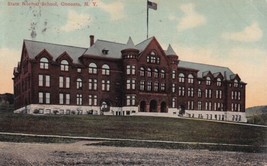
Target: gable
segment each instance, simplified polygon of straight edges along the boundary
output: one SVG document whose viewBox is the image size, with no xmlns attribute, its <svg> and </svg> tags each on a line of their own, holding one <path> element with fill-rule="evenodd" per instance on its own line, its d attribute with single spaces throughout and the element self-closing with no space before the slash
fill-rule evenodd
<svg viewBox="0 0 267 166">
<path fill-rule="evenodd" d="M 148 40 L 141 45 L 137 45 L 137 47 L 140 51 L 141 52 L 138 58 L 139 61 L 145 63 L 155 65 L 167 66 L 168 64 L 168 60 L 164 50 L 162 48 L 158 42 L 155 37 L 154 37 L 149 40 Z M 143 49 L 145 50 L 140 50 Z M 150 43 L 147 43 L 148 42 Z"/>
</svg>

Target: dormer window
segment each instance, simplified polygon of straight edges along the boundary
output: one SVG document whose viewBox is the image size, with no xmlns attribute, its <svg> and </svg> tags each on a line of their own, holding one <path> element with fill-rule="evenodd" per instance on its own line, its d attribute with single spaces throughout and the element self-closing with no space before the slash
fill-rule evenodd
<svg viewBox="0 0 267 166">
<path fill-rule="evenodd" d="M 238 80 L 234 80 L 234 87 L 238 87 Z"/>
<path fill-rule="evenodd" d="M 218 78 L 217 81 L 217 86 L 222 86 L 222 82 L 220 78 Z"/>
<path fill-rule="evenodd" d="M 103 55 L 107 55 L 109 51 L 110 50 L 103 49 L 102 51 Z"/>
<path fill-rule="evenodd" d="M 194 78 L 192 74 L 189 74 L 188 77 L 188 82 L 189 84 L 193 84 L 194 80 Z"/>
<path fill-rule="evenodd" d="M 208 77 L 206 79 L 206 85 L 211 85 L 211 79 L 212 78 Z"/>
<path fill-rule="evenodd" d="M 89 66 L 89 73 L 92 74 L 97 74 L 97 65 L 94 63 L 90 63 Z"/>
<path fill-rule="evenodd" d="M 105 63 L 102 67 L 102 75 L 110 75 L 110 67 L 106 64 Z"/>
<path fill-rule="evenodd" d="M 69 64 L 67 60 L 62 60 L 60 65 L 61 67 L 61 71 L 69 71 Z"/>
<path fill-rule="evenodd" d="M 40 59 L 40 69 L 48 69 L 48 59 L 44 57 Z"/>
</svg>

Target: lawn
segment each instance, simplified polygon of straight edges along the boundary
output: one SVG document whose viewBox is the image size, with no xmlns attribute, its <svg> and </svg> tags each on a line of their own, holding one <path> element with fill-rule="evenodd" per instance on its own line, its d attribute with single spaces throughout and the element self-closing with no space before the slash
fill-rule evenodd
<svg viewBox="0 0 267 166">
<path fill-rule="evenodd" d="M 153 140 L 174 141 L 191 142 L 204 142 L 217 143 L 240 144 L 252 145 L 254 146 L 267 145 L 267 128 L 228 124 L 193 120 L 172 118 L 154 117 L 138 117 L 133 116 L 129 117 L 125 116 L 104 116 L 82 115 L 45 115 L 39 116 L 23 114 L 15 114 L 1 111 L 0 114 L 0 132 L 17 132 L 33 134 L 44 134 L 55 135 L 76 136 L 102 137 L 113 138 L 123 138 L 132 139 Z"/>
</svg>

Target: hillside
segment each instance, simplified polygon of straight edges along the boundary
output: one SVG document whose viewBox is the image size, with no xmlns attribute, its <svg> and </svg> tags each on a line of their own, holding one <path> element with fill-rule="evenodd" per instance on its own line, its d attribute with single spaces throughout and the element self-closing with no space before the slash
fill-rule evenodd
<svg viewBox="0 0 267 166">
<path fill-rule="evenodd" d="M 248 117 L 252 116 L 257 115 L 267 114 L 267 105 L 263 106 L 260 106 L 250 107 L 246 109 L 246 116 Z"/>
</svg>

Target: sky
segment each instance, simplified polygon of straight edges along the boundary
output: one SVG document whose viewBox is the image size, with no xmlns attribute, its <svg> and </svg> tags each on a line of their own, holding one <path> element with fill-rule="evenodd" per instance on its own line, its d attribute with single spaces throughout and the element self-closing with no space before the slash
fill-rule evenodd
<svg viewBox="0 0 267 166">
<path fill-rule="evenodd" d="M 267 105 L 267 81 L 266 77 L 267 71 L 267 0 L 152 0 L 151 1 L 157 3 L 157 10 L 149 9 L 149 37 L 154 36 L 165 50 L 170 43 L 178 55 L 180 60 L 210 64 L 228 67 L 240 76 L 242 81 L 247 82 L 246 93 L 246 107 L 261 105 Z M 0 0 L 0 93 L 13 93 L 13 68 L 16 67 L 20 59 L 23 40 L 26 39 L 68 45 L 83 47 L 89 47 L 89 35 L 94 35 L 96 39 L 100 39 L 122 43 L 126 43 L 130 35 L 135 45 L 146 39 L 146 19 L 147 15 L 146 4 L 146 0 L 45 0 Z M 50 5 L 41 5 L 45 2 L 50 2 Z M 29 5 L 23 5 L 22 2 L 28 2 Z M 72 6 L 78 2 L 81 6 Z M 39 2 L 39 6 L 34 5 Z M 56 2 L 56 6 L 52 5 Z"/>
</svg>

